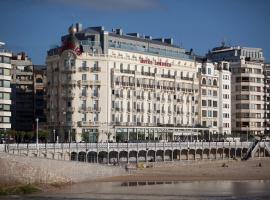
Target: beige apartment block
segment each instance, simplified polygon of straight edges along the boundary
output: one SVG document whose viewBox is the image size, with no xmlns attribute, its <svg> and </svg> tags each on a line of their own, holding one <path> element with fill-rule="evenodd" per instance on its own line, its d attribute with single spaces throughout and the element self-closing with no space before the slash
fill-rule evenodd
<svg viewBox="0 0 270 200">
<path fill-rule="evenodd" d="M 11 105 L 11 89 L 10 85 L 11 77 L 11 66 L 10 62 L 12 54 L 5 49 L 4 48 L 5 43 L 0 42 L 0 130 L 3 131 L 10 129 L 11 129 L 11 119 L 10 121 L 11 113 L 10 107 Z"/>
</svg>

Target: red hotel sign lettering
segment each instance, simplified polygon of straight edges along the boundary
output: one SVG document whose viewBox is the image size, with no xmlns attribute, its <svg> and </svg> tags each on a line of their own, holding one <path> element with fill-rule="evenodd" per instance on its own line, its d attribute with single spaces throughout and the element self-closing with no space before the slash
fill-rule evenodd
<svg viewBox="0 0 270 200">
<path fill-rule="evenodd" d="M 145 59 L 140 59 L 140 63 L 148 64 L 159 65 L 157 66 L 171 67 L 171 63 L 159 61 L 153 61 Z"/>
</svg>

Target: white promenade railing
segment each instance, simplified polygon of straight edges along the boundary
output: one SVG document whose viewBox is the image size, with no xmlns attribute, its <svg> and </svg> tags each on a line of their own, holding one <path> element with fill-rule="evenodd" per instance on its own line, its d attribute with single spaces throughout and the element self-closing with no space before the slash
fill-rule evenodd
<svg viewBox="0 0 270 200">
<path fill-rule="evenodd" d="M 176 149 L 207 149 L 230 148 L 249 148 L 252 144 L 252 142 L 154 142 L 149 142 L 145 143 L 38 143 L 38 150 L 47 150 L 58 149 L 74 151 L 74 150 L 95 151 L 105 150 L 107 151 L 120 149 L 121 150 L 153 150 Z M 7 150 L 37 150 L 37 144 L 25 144 L 19 143 L 21 144 L 7 144 Z M 266 146 L 269 150 L 270 147 L 269 142 L 264 142 L 262 145 Z"/>
</svg>

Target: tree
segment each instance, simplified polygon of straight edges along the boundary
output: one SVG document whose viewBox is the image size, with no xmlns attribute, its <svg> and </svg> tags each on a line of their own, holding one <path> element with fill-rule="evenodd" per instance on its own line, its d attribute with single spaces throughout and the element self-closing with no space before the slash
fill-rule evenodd
<svg viewBox="0 0 270 200">
<path fill-rule="evenodd" d="M 49 135 L 49 131 L 47 130 L 39 130 L 38 132 L 38 136 L 41 141 L 43 142 L 47 142 L 48 137 Z"/>
</svg>

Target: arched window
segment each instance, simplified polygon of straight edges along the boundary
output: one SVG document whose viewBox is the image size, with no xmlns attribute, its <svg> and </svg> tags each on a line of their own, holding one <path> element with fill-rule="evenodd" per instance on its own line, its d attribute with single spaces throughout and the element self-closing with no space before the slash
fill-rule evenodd
<svg viewBox="0 0 270 200">
<path fill-rule="evenodd" d="M 213 85 L 216 86 L 217 86 L 217 80 L 215 78 L 213 81 Z"/>
<path fill-rule="evenodd" d="M 43 80 L 41 78 L 37 78 L 36 81 L 36 83 L 43 83 Z"/>
<path fill-rule="evenodd" d="M 205 85 L 206 85 L 206 79 L 204 77 L 202 80 L 202 84 Z"/>
</svg>

